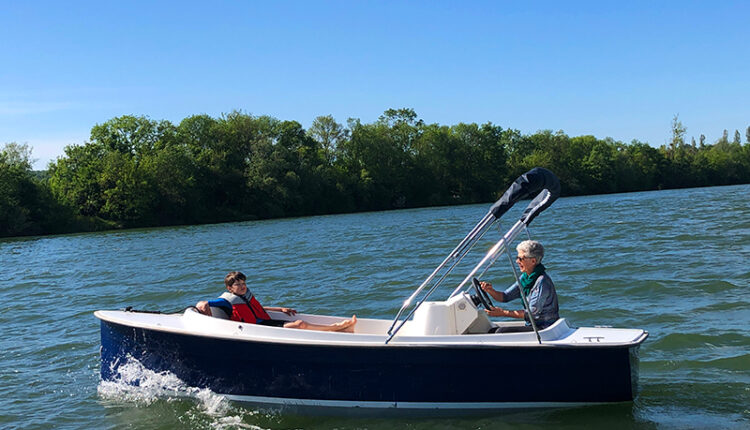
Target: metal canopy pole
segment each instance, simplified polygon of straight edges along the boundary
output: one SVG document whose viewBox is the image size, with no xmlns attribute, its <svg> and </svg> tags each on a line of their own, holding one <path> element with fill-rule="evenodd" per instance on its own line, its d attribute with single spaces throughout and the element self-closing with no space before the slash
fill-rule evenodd
<svg viewBox="0 0 750 430">
<path fill-rule="evenodd" d="M 517 271 L 515 266 L 513 263 L 513 259 L 509 248 L 506 247 L 506 252 L 508 256 L 514 276 L 518 285 L 520 294 L 525 311 L 529 317 L 530 322 L 539 344 L 543 344 L 542 343 L 540 336 L 532 314 L 531 313 L 527 298 L 520 283 L 520 276 Z M 530 241 L 530 235 L 528 229 L 524 229 L 526 232 Z"/>
<path fill-rule="evenodd" d="M 482 279 L 482 278 L 485 274 L 495 263 L 500 254 L 498 253 L 495 257 L 491 259 L 485 268 L 477 275 L 477 279 Z M 502 238 L 502 230 L 498 222 L 498 228 L 501 236 Z"/>
<path fill-rule="evenodd" d="M 428 277 L 418 288 L 403 304 L 388 331 L 389 337 L 386 342 L 390 341 L 421 304 L 422 304 L 451 271 L 471 249 L 488 228 L 496 219 L 491 213 L 487 213 L 472 230 Z M 394 331 L 394 328 L 399 321 L 404 312 L 411 304 L 416 297 L 434 278 L 451 260 L 457 260 L 416 305 L 409 314 Z"/>
<path fill-rule="evenodd" d="M 479 263 L 472 270 L 469 274 L 458 286 L 451 294 L 448 298 L 451 298 L 460 292 L 466 283 L 468 283 L 485 263 L 490 260 L 493 256 L 500 252 L 519 235 L 522 230 L 524 223 L 519 219 L 500 241 L 496 243 Z"/>
</svg>

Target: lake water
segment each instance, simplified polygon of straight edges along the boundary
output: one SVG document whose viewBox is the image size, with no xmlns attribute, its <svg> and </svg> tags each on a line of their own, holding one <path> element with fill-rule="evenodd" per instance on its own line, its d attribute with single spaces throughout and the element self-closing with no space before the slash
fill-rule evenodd
<svg viewBox="0 0 750 430">
<path fill-rule="evenodd" d="M 126 307 L 174 312 L 223 292 L 223 276 L 230 270 L 243 270 L 254 293 L 265 305 L 290 305 L 306 313 L 393 318 L 401 303 L 487 211 L 489 204 L 251 222 L 0 240 L 1 345 L 0 350 L 0 428 L 264 428 L 368 429 L 529 428 L 750 428 L 750 185 L 740 186 L 562 198 L 532 223 L 530 232 L 547 247 L 545 264 L 557 287 L 562 315 L 578 326 L 605 325 L 648 329 L 650 337 L 641 347 L 640 395 L 633 403 L 458 418 L 306 417 L 252 410 L 206 390 L 186 386 L 171 375 L 156 375 L 140 368 L 131 370 L 145 382 L 139 389 L 99 381 L 99 324 L 92 311 Z M 468 369 L 455 369 L 480 384 L 488 377 L 500 389 L 513 389 L 503 385 L 502 377 L 487 367 L 481 377 Z M 510 281 L 508 262 L 499 261 L 487 278 L 500 285 Z M 520 213 L 512 210 L 503 226 L 508 227 Z"/>
</svg>

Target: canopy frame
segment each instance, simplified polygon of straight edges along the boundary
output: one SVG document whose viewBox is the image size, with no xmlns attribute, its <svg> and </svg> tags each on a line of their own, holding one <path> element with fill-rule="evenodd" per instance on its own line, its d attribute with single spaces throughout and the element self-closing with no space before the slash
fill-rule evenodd
<svg viewBox="0 0 750 430">
<path fill-rule="evenodd" d="M 437 267 L 404 302 L 395 317 L 388 331 L 388 337 L 384 343 L 389 343 L 417 310 L 445 280 L 448 276 L 499 218 L 504 214 L 519 200 L 534 197 L 519 219 L 484 256 L 480 261 L 450 294 L 449 298 L 459 294 L 474 276 L 483 268 L 480 277 L 494 264 L 501 252 L 507 251 L 516 281 L 520 278 L 513 265 L 508 245 L 514 241 L 518 235 L 525 231 L 530 238 L 527 227 L 533 219 L 552 204 L 560 195 L 560 186 L 558 178 L 549 170 L 537 167 L 518 177 L 498 201 L 491 206 L 488 213 L 482 218 Z M 527 314 L 531 315 L 526 295 L 521 290 L 521 297 Z M 531 316 L 529 319 L 539 342 L 541 341 L 536 324 Z M 413 301 L 430 285 L 431 285 L 418 301 Z"/>
</svg>

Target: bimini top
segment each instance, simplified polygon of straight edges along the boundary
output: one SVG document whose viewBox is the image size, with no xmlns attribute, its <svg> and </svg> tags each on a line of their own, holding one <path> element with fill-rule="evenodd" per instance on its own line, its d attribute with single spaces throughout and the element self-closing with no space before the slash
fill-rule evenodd
<svg viewBox="0 0 750 430">
<path fill-rule="evenodd" d="M 521 221 L 527 226 L 536 216 L 547 208 L 559 197 L 561 189 L 559 179 L 550 171 L 541 167 L 537 167 L 518 177 L 510 187 L 505 192 L 501 198 L 491 207 L 489 212 L 497 219 L 507 212 L 518 200 L 531 198 L 534 194 L 539 193 L 529 205 L 526 209 L 521 217 Z"/>
</svg>

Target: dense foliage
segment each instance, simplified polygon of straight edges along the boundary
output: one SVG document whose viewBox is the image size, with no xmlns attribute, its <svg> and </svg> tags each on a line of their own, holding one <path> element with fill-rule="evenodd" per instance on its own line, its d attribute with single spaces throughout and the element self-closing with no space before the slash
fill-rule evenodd
<svg viewBox="0 0 750 430">
<path fill-rule="evenodd" d="M 547 167 L 560 177 L 564 195 L 574 195 L 746 183 L 750 182 L 750 144 L 741 145 L 739 131 L 730 143 L 727 131 L 716 144 L 684 142 L 685 127 L 674 117 L 671 144 L 658 148 L 636 141 L 629 144 L 587 136 L 570 137 L 562 132 L 541 131 L 529 136 L 491 124 L 425 125 L 412 109 L 391 109 L 370 125 L 351 118 L 345 127 L 330 116 L 318 117 L 307 131 L 297 122 L 233 112 L 217 119 L 203 114 L 186 118 L 178 124 L 132 116 L 118 117 L 92 127 L 89 143 L 65 147 L 65 155 L 50 164 L 48 172 L 32 172 L 28 146 L 9 143 L 0 152 L 0 236 L 31 235 L 110 228 L 201 223 L 492 201 L 513 179 L 534 166 Z"/>
</svg>

